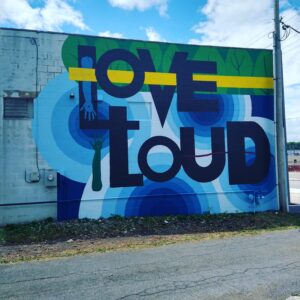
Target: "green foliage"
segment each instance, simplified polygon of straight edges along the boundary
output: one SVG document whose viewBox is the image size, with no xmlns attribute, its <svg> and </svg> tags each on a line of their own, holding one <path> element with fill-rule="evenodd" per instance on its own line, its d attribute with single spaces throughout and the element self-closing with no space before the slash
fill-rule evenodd
<svg viewBox="0 0 300 300">
<path fill-rule="evenodd" d="M 0 245 L 4 243 L 6 239 L 5 238 L 5 232 L 4 228 L 0 228 Z"/>
<path fill-rule="evenodd" d="M 288 142 L 287 145 L 287 150 L 300 150 L 300 142 Z"/>
</svg>

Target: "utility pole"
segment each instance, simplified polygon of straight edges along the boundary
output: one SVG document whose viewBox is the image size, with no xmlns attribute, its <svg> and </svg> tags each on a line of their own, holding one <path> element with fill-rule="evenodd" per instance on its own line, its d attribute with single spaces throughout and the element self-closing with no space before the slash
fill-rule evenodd
<svg viewBox="0 0 300 300">
<path fill-rule="evenodd" d="M 274 0 L 274 36 L 273 34 L 274 42 L 273 60 L 274 84 L 275 113 L 276 127 L 276 147 L 277 153 L 276 157 L 277 167 L 277 173 L 278 187 L 280 210 L 288 213 L 289 207 L 289 188 L 287 159 L 286 142 L 286 128 L 285 115 L 284 94 L 283 75 L 280 30 L 279 7 L 279 0 Z"/>
</svg>

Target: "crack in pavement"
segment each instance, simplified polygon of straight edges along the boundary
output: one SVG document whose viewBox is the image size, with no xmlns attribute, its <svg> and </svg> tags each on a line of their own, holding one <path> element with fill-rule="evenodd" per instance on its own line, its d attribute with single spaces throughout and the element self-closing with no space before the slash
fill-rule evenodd
<svg viewBox="0 0 300 300">
<path fill-rule="evenodd" d="M 81 275 L 77 273 L 79 272 L 73 272 L 71 273 L 63 274 L 59 276 L 55 276 L 43 277 L 27 279 L 14 281 L 4 282 L 0 282 L 0 285 L 9 284 L 19 283 L 23 283 L 33 281 L 52 279 L 60 278 L 65 277 L 76 275 Z M 121 270 L 128 269 L 132 268 L 134 266 L 138 266 L 139 268 L 147 266 L 153 266 L 154 262 L 148 262 L 150 263 L 137 264 L 133 264 L 114 268 L 115 271 Z M 106 273 L 111 273 L 111 268 L 105 268 L 107 269 L 102 269 L 92 272 L 94 271 L 81 272 L 81 274 L 85 274 L 86 275 L 90 274 L 93 275 Z M 200 255 L 184 255 L 177 258 L 177 261 L 181 261 L 185 258 L 187 257 L 191 257 L 195 256 L 196 257 L 200 257 L 204 255 L 202 254 Z M 173 263 L 174 259 L 171 259 L 167 261 L 164 261 L 164 265 L 168 264 L 169 263 Z M 211 252 L 209 253 L 205 253 L 205 255 L 209 255 L 217 253 L 215 252 Z M 181 267 L 179 266 L 173 266 L 172 268 Z M 8 268 L 9 267 L 5 265 L 4 269 Z M 147 272 L 150 274 L 151 270 Z M 163 268 L 165 271 L 165 266 Z M 0 266 L 0 270 L 2 269 Z M 110 276 L 112 275 L 108 275 L 108 277 Z"/>
<path fill-rule="evenodd" d="M 284 266 L 280 264 L 269 267 L 246 268 L 246 269 L 242 271 L 232 272 L 228 274 L 224 275 L 220 275 L 208 277 L 200 280 L 192 281 L 184 282 L 186 281 L 173 281 L 172 286 L 168 287 L 165 285 L 161 285 L 154 288 L 145 289 L 140 292 L 126 295 L 115 299 L 117 300 L 121 300 L 136 296 L 137 297 L 141 297 L 152 296 L 167 292 L 174 292 L 178 290 L 184 290 L 195 287 L 199 286 L 204 283 L 213 280 L 212 284 L 222 279 L 226 279 L 233 276 L 239 275 L 243 275 L 251 271 L 257 271 L 268 270 L 268 272 L 262 272 L 267 273 L 276 269 L 279 271 L 290 269 L 291 266 L 296 265 L 296 268 L 300 268 L 300 262 L 296 261 Z"/>
</svg>

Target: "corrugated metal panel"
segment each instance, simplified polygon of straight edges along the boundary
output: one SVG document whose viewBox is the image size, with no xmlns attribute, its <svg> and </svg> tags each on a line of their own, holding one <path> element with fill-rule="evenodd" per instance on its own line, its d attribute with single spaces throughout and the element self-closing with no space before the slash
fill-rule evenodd
<svg viewBox="0 0 300 300">
<path fill-rule="evenodd" d="M 6 97 L 8 98 L 4 98 L 4 119 L 28 119 L 33 118 L 33 99 L 31 98 L 18 98 Z"/>
</svg>

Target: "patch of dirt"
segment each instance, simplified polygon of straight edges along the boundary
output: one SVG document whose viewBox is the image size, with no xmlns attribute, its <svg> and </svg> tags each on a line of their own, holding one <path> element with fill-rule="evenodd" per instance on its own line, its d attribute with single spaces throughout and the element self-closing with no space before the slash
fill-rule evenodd
<svg viewBox="0 0 300 300">
<path fill-rule="evenodd" d="M 178 235 L 156 235 L 148 236 L 126 237 L 91 239 L 77 240 L 72 240 L 49 243 L 48 242 L 36 244 L 22 245 L 9 245 L 0 247 L 0 263 L 12 263 L 36 260 L 48 260 L 54 258 L 59 258 L 82 254 L 95 253 L 101 253 L 115 251 L 122 251 L 143 249 L 172 244 L 186 242 L 201 241 L 215 239 L 219 239 L 237 236 L 247 236 L 259 234 L 266 232 L 268 230 L 262 230 L 260 231 L 238 232 L 233 231 L 229 232 L 211 233 L 184 234 Z"/>
<path fill-rule="evenodd" d="M 183 236 L 171 235 L 173 236 L 151 236 L 129 237 L 107 238 L 94 239 L 76 240 L 71 240 L 60 242 L 31 244 L 27 245 L 9 245 L 0 247 L 0 263 L 5 263 L 54 258 L 61 257 L 65 257 L 77 254 L 84 254 L 96 252 L 104 252 L 146 248 L 150 246 L 155 246 L 183 241 L 184 240 L 188 240 L 188 235 L 183 238 Z"/>
</svg>

